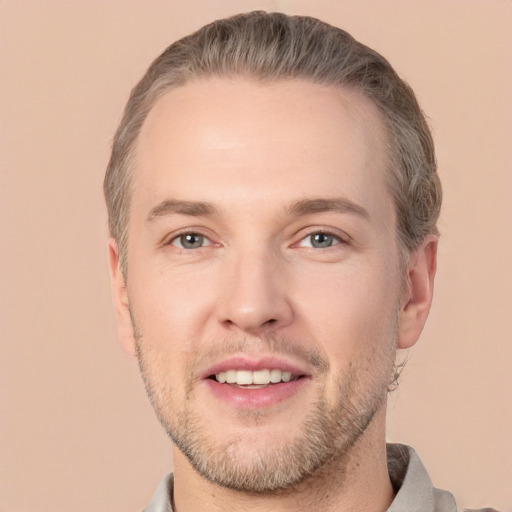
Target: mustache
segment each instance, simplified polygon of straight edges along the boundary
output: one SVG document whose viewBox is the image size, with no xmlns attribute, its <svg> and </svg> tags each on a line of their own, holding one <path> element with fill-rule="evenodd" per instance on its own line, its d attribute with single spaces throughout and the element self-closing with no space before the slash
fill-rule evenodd
<svg viewBox="0 0 512 512">
<path fill-rule="evenodd" d="M 283 335 L 272 333 L 267 333 L 258 337 L 240 336 L 207 342 L 199 342 L 194 348 L 193 352 L 195 353 L 194 362 L 190 370 L 194 371 L 213 360 L 223 359 L 235 354 L 244 353 L 253 356 L 263 355 L 284 356 L 291 357 L 300 361 L 305 361 L 312 367 L 320 372 L 328 371 L 330 367 L 327 357 L 320 348 Z"/>
<path fill-rule="evenodd" d="M 305 362 L 320 373 L 327 372 L 330 368 L 329 360 L 323 349 L 315 345 L 286 335 L 269 332 L 258 336 L 238 336 L 226 337 L 220 340 L 216 339 L 192 341 L 189 355 L 192 357 L 187 369 L 189 375 L 195 374 L 197 369 L 214 360 L 226 358 L 234 354 L 249 354 L 253 356 L 263 355 L 286 356 Z M 139 362 L 142 357 L 144 338 L 131 308 L 129 309 Z"/>
</svg>

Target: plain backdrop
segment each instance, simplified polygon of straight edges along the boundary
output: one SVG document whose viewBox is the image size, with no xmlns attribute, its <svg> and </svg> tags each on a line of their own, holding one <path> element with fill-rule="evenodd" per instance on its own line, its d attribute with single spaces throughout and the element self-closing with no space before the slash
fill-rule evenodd
<svg viewBox="0 0 512 512">
<path fill-rule="evenodd" d="M 123 354 L 118 345 L 110 300 L 106 256 L 106 216 L 101 186 L 112 137 L 128 95 L 152 59 L 171 42 L 214 19 L 242 11 L 262 9 L 313 15 L 339 26 L 385 55 L 414 89 L 431 121 L 445 196 L 440 226 L 442 238 L 434 306 L 424 334 L 412 352 L 399 389 L 390 400 L 388 438 L 415 446 L 437 486 L 453 491 L 462 507 L 492 505 L 504 511 L 512 511 L 512 250 L 511 181 L 512 2 L 508 0 L 316 0 L 213 0 L 209 1 L 133 0 L 0 0 L 0 202 L 0 511 L 5 512 L 138 512 L 149 500 L 161 476 L 172 468 L 170 446 L 147 401 L 135 362 Z"/>
</svg>

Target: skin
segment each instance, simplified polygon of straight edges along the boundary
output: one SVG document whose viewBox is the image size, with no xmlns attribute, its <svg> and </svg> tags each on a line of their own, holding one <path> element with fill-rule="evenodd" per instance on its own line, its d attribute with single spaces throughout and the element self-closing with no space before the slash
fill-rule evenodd
<svg viewBox="0 0 512 512">
<path fill-rule="evenodd" d="M 174 446 L 175 511 L 226 510 L 248 510 L 386 510 L 393 498 L 385 456 L 385 422 L 386 390 L 390 380 L 396 348 L 407 348 L 416 342 L 430 310 L 438 239 L 430 235 L 411 255 L 406 267 L 400 265 L 395 208 L 385 182 L 387 160 L 385 131 L 376 108 L 354 91 L 293 80 L 264 84 L 240 78 L 193 81 L 167 93 L 155 105 L 144 124 L 138 141 L 128 233 L 127 276 L 122 275 L 116 241 L 109 242 L 109 261 L 121 343 L 126 352 L 139 358 L 145 383 L 159 419 L 169 431 L 197 430 L 196 445 L 218 458 L 226 452 L 238 470 L 249 470 L 258 456 L 271 465 L 303 436 L 308 419 L 319 424 L 319 400 L 326 418 L 348 419 L 348 426 L 324 428 L 333 434 L 332 457 L 285 489 L 272 492 L 242 492 L 216 483 L 200 475 L 180 449 Z M 234 355 L 248 358 L 277 357 L 302 369 L 307 376 L 290 396 L 268 406 L 237 406 L 213 394 L 202 374 L 213 365 Z M 203 236 L 197 248 L 184 248 L 183 230 Z M 311 234 L 327 233 L 333 236 L 325 247 L 314 246 Z M 357 413 L 349 413 L 340 404 L 353 406 Z"/>
</svg>

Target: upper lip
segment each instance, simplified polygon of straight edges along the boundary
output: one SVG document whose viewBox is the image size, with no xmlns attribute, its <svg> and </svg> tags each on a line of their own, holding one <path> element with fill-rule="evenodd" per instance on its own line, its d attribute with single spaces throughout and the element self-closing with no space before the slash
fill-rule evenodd
<svg viewBox="0 0 512 512">
<path fill-rule="evenodd" d="M 233 356 L 212 365 L 201 374 L 201 379 L 206 379 L 213 375 L 230 370 L 237 370 L 256 371 L 266 369 L 276 369 L 289 372 L 296 376 L 302 376 L 310 374 L 307 369 L 289 361 L 276 357 L 257 357 L 257 358 L 245 356 Z"/>
</svg>

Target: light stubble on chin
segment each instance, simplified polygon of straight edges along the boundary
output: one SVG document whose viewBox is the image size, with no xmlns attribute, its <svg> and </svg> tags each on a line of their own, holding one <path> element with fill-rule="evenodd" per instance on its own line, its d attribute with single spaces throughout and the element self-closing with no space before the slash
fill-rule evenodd
<svg viewBox="0 0 512 512">
<path fill-rule="evenodd" d="M 182 407 L 178 408 L 169 382 L 163 377 L 167 372 L 158 370 L 158 354 L 151 354 L 132 316 L 140 370 L 149 396 L 158 418 L 172 440 L 202 477 L 223 487 L 246 493 L 265 493 L 280 492 L 297 486 L 320 471 L 336 459 L 338 472 L 343 469 L 343 460 L 348 460 L 349 451 L 365 432 L 377 411 L 384 405 L 393 370 L 396 348 L 396 328 L 382 343 L 378 354 L 369 354 L 364 359 L 378 366 L 378 371 L 372 372 L 375 368 L 353 365 L 337 380 L 335 405 L 329 405 L 325 393 L 325 384 L 329 371 L 329 365 L 324 355 L 318 350 L 302 348 L 295 343 L 278 336 L 270 336 L 263 341 L 227 340 L 210 345 L 214 350 L 199 351 L 197 356 L 187 367 L 186 375 L 192 376 L 200 361 L 221 354 L 231 354 L 253 343 L 252 350 L 263 342 L 267 351 L 301 357 L 316 369 L 317 399 L 304 419 L 295 439 L 277 440 L 273 443 L 251 444 L 250 430 L 243 436 L 222 441 L 212 439 L 208 422 L 202 418 L 194 399 L 195 385 L 190 377 L 185 384 L 185 399 Z M 257 421 L 265 417 L 261 412 L 248 412 L 245 420 Z"/>
<path fill-rule="evenodd" d="M 362 409 L 349 400 L 350 393 L 344 380 L 340 385 L 340 399 L 334 409 L 330 410 L 324 398 L 320 397 L 299 428 L 300 434 L 292 441 L 260 444 L 257 451 L 247 449 L 248 437 L 250 443 L 250 431 L 243 437 L 216 444 L 208 443 L 208 427 L 203 423 L 199 422 L 193 414 L 188 414 L 182 418 L 184 429 L 169 428 L 168 433 L 196 470 L 209 481 L 234 490 L 249 493 L 268 493 L 281 491 L 295 487 L 327 465 L 335 458 L 345 458 L 353 445 L 365 431 L 385 397 L 372 397 L 371 402 Z M 289 421 L 295 421 L 292 416 Z"/>
</svg>

